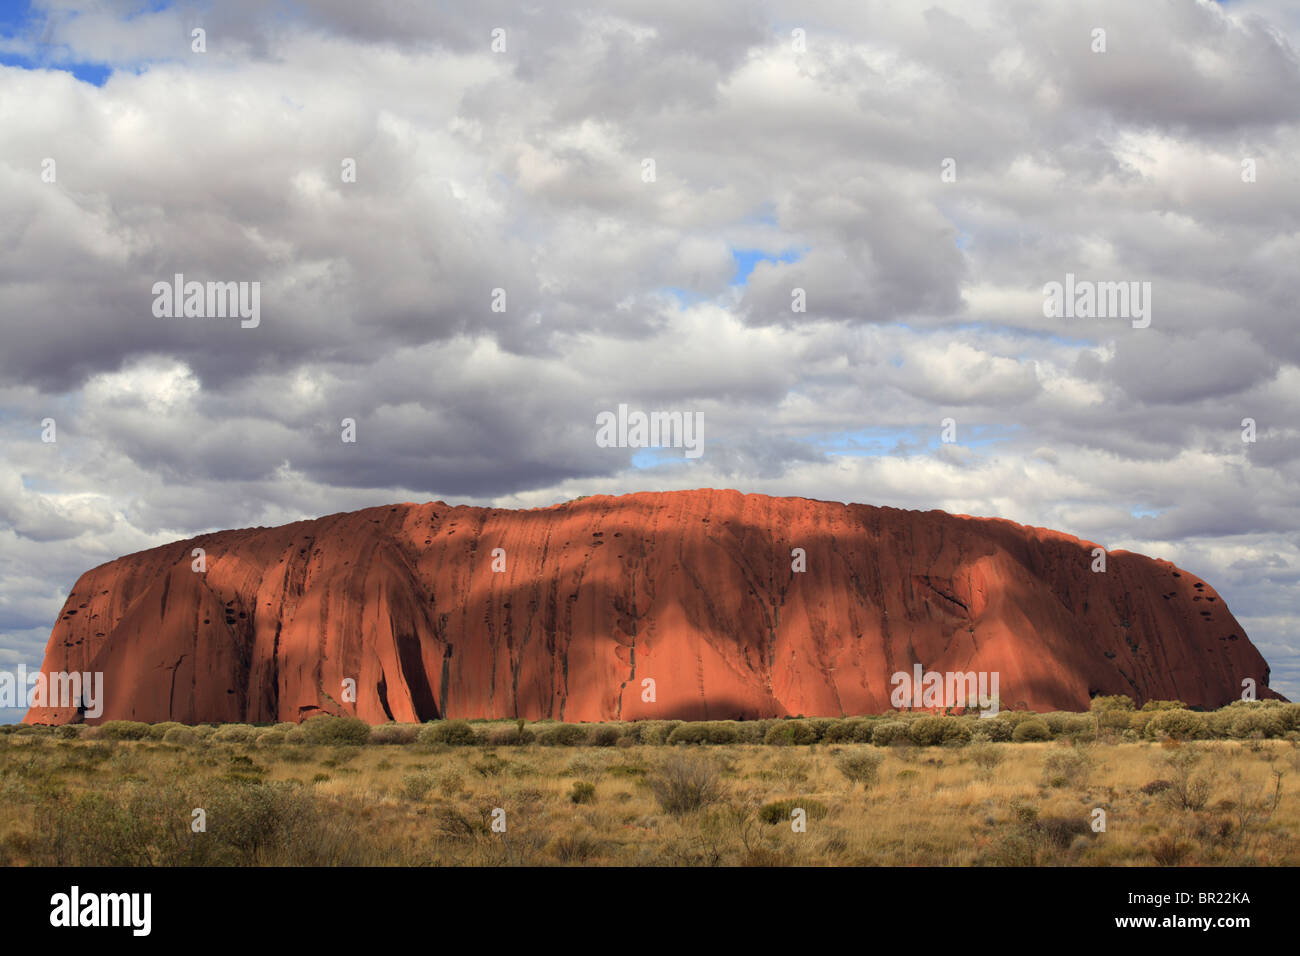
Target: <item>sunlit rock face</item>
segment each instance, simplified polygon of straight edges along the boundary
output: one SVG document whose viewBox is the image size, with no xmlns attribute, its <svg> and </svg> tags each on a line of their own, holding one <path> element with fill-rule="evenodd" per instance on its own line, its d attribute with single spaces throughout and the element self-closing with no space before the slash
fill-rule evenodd
<svg viewBox="0 0 1300 956">
<path fill-rule="evenodd" d="M 750 718 L 787 715 L 834 716 L 889 711 L 892 675 L 913 671 L 997 673 L 1001 708 L 1085 709 L 1094 694 L 1121 694 L 1215 708 L 1239 697 L 1248 677 L 1267 698 L 1268 667 L 1212 586 L 1166 562 L 1118 550 L 1095 572 L 1094 543 L 1001 520 L 709 490 L 588 498 L 544 509 L 513 511 L 431 503 L 385 506 L 272 528 L 225 531 L 123 557 L 81 575 L 54 627 L 42 670 L 104 673 L 101 720 L 288 722 L 322 712 L 354 714 L 370 722 L 489 717 L 568 720 Z M 76 706 L 32 707 L 26 722 L 61 723 L 83 719 Z"/>
</svg>

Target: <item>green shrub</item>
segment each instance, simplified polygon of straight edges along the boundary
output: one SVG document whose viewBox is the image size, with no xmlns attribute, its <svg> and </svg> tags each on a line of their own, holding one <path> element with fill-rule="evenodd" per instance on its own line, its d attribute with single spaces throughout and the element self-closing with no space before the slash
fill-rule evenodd
<svg viewBox="0 0 1300 956">
<path fill-rule="evenodd" d="M 838 721 L 834 718 L 815 718 L 809 720 L 808 723 L 814 733 L 816 742 L 820 742 L 824 740 L 825 736 Z"/>
<path fill-rule="evenodd" d="M 1226 739 L 1232 737 L 1232 729 L 1237 712 L 1228 708 L 1221 709 L 1204 714 L 1208 736 L 1217 739 Z"/>
<path fill-rule="evenodd" d="M 709 734 L 709 743 L 715 745 L 724 745 L 740 742 L 740 730 L 737 723 L 729 721 L 717 721 L 706 723 Z"/>
<path fill-rule="evenodd" d="M 892 720 L 888 720 L 875 723 L 872 733 L 871 743 L 877 746 L 888 746 L 900 741 L 910 741 L 908 724 L 904 721 Z"/>
<path fill-rule="evenodd" d="M 427 723 L 420 729 L 417 739 L 421 745 L 442 744 L 456 746 L 471 746 L 477 742 L 477 736 L 472 726 L 466 720 L 440 720 Z"/>
<path fill-rule="evenodd" d="M 1169 700 L 1149 700 L 1140 707 L 1142 711 L 1183 710 L 1187 709 L 1187 705 L 1183 701 Z"/>
<path fill-rule="evenodd" d="M 1002 711 L 997 718 L 986 718 L 990 720 L 996 719 L 1008 723 L 1012 730 L 1022 722 L 1030 720 L 1042 720 L 1041 716 L 1037 713 L 1032 711 L 1018 710 L 1014 711 Z"/>
<path fill-rule="evenodd" d="M 674 729 L 667 739 L 667 744 L 671 745 L 688 744 L 706 744 L 710 741 L 707 729 L 701 723 L 685 723 Z"/>
<path fill-rule="evenodd" d="M 771 719 L 762 719 L 755 721 L 746 721 L 735 724 L 737 735 L 737 743 L 762 745 L 769 731 L 778 721 Z"/>
<path fill-rule="evenodd" d="M 399 788 L 399 792 L 407 801 L 418 802 L 424 800 L 434 785 L 436 778 L 434 774 L 428 770 L 421 770 L 403 775 Z"/>
<path fill-rule="evenodd" d="M 501 728 L 490 731 L 487 736 L 487 742 L 493 746 L 521 746 L 529 744 L 535 741 L 535 734 L 530 730 L 513 727 Z"/>
<path fill-rule="evenodd" d="M 1279 708 L 1244 708 L 1233 714 L 1229 732 L 1232 737 L 1238 739 L 1245 739 L 1256 737 L 1278 738 L 1283 736 L 1287 730 L 1285 713 Z"/>
<path fill-rule="evenodd" d="M 820 739 L 825 743 L 870 743 L 874 721 L 863 717 L 854 717 L 834 721 Z"/>
<path fill-rule="evenodd" d="M 811 722 L 799 719 L 777 721 L 768 731 L 764 739 L 764 744 L 776 746 L 805 745 L 811 744 L 817 741 L 816 731 Z"/>
<path fill-rule="evenodd" d="M 1090 703 L 1090 712 L 1095 715 L 1098 730 L 1102 732 L 1122 734 L 1125 730 L 1133 729 L 1134 712 L 1135 708 L 1133 699 L 1125 695 L 1097 696 Z M 1145 720 L 1151 712 L 1146 712 L 1139 720 Z"/>
<path fill-rule="evenodd" d="M 279 747 L 288 741 L 288 734 L 285 732 L 272 727 L 263 729 L 263 731 L 255 736 L 253 740 L 255 746 L 261 748 Z"/>
<path fill-rule="evenodd" d="M 591 729 L 589 736 L 589 745 L 597 747 L 610 747 L 616 745 L 620 735 L 618 728 L 608 725 L 601 725 Z"/>
<path fill-rule="evenodd" d="M 64 724 L 58 726 L 55 732 L 57 737 L 64 739 L 74 739 L 80 737 L 86 725 L 82 724 Z"/>
<path fill-rule="evenodd" d="M 538 742 L 544 746 L 584 746 L 589 740 L 589 729 L 579 724 L 560 723 L 548 727 L 538 735 Z"/>
<path fill-rule="evenodd" d="M 1070 714 L 1063 712 L 1050 712 L 1039 715 L 1041 720 L 1048 726 L 1049 730 L 1054 738 L 1063 735 L 1066 731 L 1067 724 Z"/>
<path fill-rule="evenodd" d="M 1055 788 L 1069 787 L 1080 789 L 1086 787 L 1093 765 L 1093 760 L 1086 751 L 1074 748 L 1051 752 L 1045 759 L 1042 774 L 1044 782 L 1049 786 Z"/>
<path fill-rule="evenodd" d="M 792 812 L 796 809 L 803 809 L 809 819 L 823 819 L 827 814 L 827 809 L 825 805 L 817 801 L 804 798 L 787 798 L 769 802 L 763 805 L 758 812 L 759 819 L 764 823 L 773 825 L 784 822 L 789 824 L 792 820 Z"/>
<path fill-rule="evenodd" d="M 215 742 L 228 743 L 241 743 L 248 742 L 253 735 L 255 728 L 246 724 L 233 723 L 235 724 L 225 724 L 217 728 L 212 735 L 211 739 Z"/>
<path fill-rule="evenodd" d="M 1111 695 L 1109 696 L 1096 696 L 1090 700 L 1090 712 L 1100 713 L 1119 710 L 1126 711 L 1132 711 L 1136 707 L 1133 699 L 1126 695 Z"/>
<path fill-rule="evenodd" d="M 1051 733 L 1047 723 L 1037 719 L 1032 719 L 1019 722 L 1012 733 L 1012 741 L 1017 742 L 1029 742 L 1046 741 L 1051 739 Z"/>
<path fill-rule="evenodd" d="M 1147 736 L 1155 738 L 1163 736 L 1181 740 L 1188 740 L 1201 738 L 1207 734 L 1208 726 L 1203 715 L 1188 710 L 1164 710 L 1154 713 L 1146 728 Z"/>
<path fill-rule="evenodd" d="M 119 720 L 113 720 L 97 725 L 99 738 L 111 740 L 139 740 L 145 738 L 149 732 L 149 725 L 142 722 Z"/>
<path fill-rule="evenodd" d="M 679 721 L 646 720 L 633 723 L 627 730 L 627 735 L 635 738 L 638 743 L 649 745 L 661 745 L 666 744 L 673 731 L 683 723 Z"/>
<path fill-rule="evenodd" d="M 910 740 L 918 746 L 935 746 L 942 742 L 946 720 L 946 718 L 935 716 L 924 716 L 911 721 L 908 730 Z"/>
<path fill-rule="evenodd" d="M 974 739 L 973 734 L 974 720 L 968 719 L 949 718 L 949 722 L 945 727 L 942 745 L 948 747 L 961 747 L 967 745 Z"/>
<path fill-rule="evenodd" d="M 595 802 L 596 796 L 596 789 L 595 785 L 589 782 L 580 780 L 574 782 L 569 797 L 570 801 L 575 804 L 587 804 Z"/>
<path fill-rule="evenodd" d="M 1104 725 L 1110 728 L 1117 726 L 1122 730 L 1131 730 L 1139 736 L 1145 734 L 1148 725 L 1160 711 L 1136 711 L 1128 713 L 1117 711 L 1108 716 L 1109 722 Z M 1127 726 L 1119 723 L 1121 717 L 1127 716 Z"/>
<path fill-rule="evenodd" d="M 975 720 L 971 729 L 973 739 L 991 742 L 1010 742 L 1016 724 L 999 716 L 991 718 L 983 718 Z"/>
<path fill-rule="evenodd" d="M 160 741 L 164 739 L 166 732 L 170 729 L 187 726 L 175 721 L 168 721 L 150 725 L 147 735 L 148 739 L 156 740 Z"/>
<path fill-rule="evenodd" d="M 164 743 L 179 746 L 189 746 L 194 744 L 199 738 L 192 728 L 181 725 L 167 729 L 162 739 Z"/>
<path fill-rule="evenodd" d="M 1095 722 L 1090 716 L 1079 714 L 1074 714 L 1067 717 L 1062 735 L 1078 738 L 1091 738 L 1095 733 Z"/>
<path fill-rule="evenodd" d="M 301 726 L 303 738 L 307 743 L 329 745 L 364 745 L 370 738 L 370 726 L 364 721 L 356 717 L 319 714 L 302 722 Z"/>
<path fill-rule="evenodd" d="M 960 746 L 970 742 L 972 735 L 969 721 L 956 717 L 924 716 L 912 721 L 908 726 L 908 738 L 918 746 L 937 746 L 941 745 Z"/>
<path fill-rule="evenodd" d="M 668 744 L 728 744 L 736 742 L 738 734 L 734 726 L 726 722 L 693 722 L 682 724 L 674 729 L 667 740 Z"/>
<path fill-rule="evenodd" d="M 1300 703 L 1288 703 L 1282 705 L 1279 710 L 1284 726 L 1289 731 L 1300 731 Z"/>
<path fill-rule="evenodd" d="M 837 768 L 849 781 L 851 786 L 861 783 L 864 789 L 869 789 L 878 779 L 880 766 L 883 761 L 883 756 L 868 750 L 854 750 L 842 754 L 837 761 Z"/>
<path fill-rule="evenodd" d="M 379 745 L 407 745 L 415 742 L 421 729 L 420 725 L 390 723 L 379 725 L 370 728 L 368 741 L 372 744 Z"/>
</svg>

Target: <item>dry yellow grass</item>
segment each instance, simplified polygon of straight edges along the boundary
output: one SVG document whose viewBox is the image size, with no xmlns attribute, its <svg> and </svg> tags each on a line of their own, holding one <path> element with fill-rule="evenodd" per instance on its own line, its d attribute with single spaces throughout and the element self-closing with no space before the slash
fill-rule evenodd
<svg viewBox="0 0 1300 956">
<path fill-rule="evenodd" d="M 196 741 L 180 746 L 148 740 L 112 742 L 12 735 L 0 741 L 0 861 L 7 864 L 153 864 L 712 865 L 1294 865 L 1300 862 L 1300 750 L 1288 740 L 1254 741 L 975 744 L 967 747 L 881 748 L 864 744 L 582 747 L 401 745 L 323 746 Z M 717 791 L 701 808 L 673 815 L 657 799 L 654 788 L 669 759 L 712 768 Z M 880 757 L 875 783 L 852 785 L 836 764 L 854 752 Z M 207 811 L 207 832 L 191 831 L 193 809 Z M 806 828 L 800 832 L 789 809 L 803 809 Z M 595 787 L 589 797 L 574 794 L 579 782 Z"/>
</svg>

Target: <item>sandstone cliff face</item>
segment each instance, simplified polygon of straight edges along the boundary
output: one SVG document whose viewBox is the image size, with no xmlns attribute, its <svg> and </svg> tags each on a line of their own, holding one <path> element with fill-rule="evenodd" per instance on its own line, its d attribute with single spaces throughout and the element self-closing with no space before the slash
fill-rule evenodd
<svg viewBox="0 0 1300 956">
<path fill-rule="evenodd" d="M 1090 571 L 1093 545 L 1059 533 L 991 519 L 707 490 L 589 498 L 530 512 L 406 503 L 282 526 L 221 532 L 119 558 L 81 576 L 52 632 L 42 669 L 105 673 L 103 720 L 292 721 L 320 712 L 352 713 L 370 722 L 512 716 L 583 721 L 668 717 L 688 719 L 874 713 L 890 709 L 890 676 L 919 662 L 929 671 L 998 671 L 1002 708 L 1086 709 L 1091 695 L 1121 693 L 1214 708 L 1240 696 L 1242 678 L 1253 678 L 1267 698 L 1268 666 L 1212 587 L 1167 562 L 1111 551 L 1104 574 Z M 79 719 L 74 709 L 33 708 L 26 721 L 54 723 Z M 206 550 L 207 572 L 190 569 L 195 547 Z M 807 571 L 792 571 L 793 548 L 805 549 Z M 356 680 L 357 702 L 344 702 L 344 679 Z M 654 679 L 655 701 L 643 700 L 643 679 Z M 494 570 L 494 549 L 503 549 L 505 571 Z"/>
</svg>

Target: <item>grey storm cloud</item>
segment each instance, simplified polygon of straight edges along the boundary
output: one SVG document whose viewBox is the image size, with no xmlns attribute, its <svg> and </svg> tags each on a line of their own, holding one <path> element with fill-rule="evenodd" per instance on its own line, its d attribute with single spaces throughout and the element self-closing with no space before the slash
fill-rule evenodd
<svg viewBox="0 0 1300 956">
<path fill-rule="evenodd" d="M 1300 140 L 1300 15 L 1280 2 L 929 3 L 749 2 L 476 3 L 226 2 L 217 4 L 42 0 L 0 42 L 0 104 L 0 651 L 30 662 L 76 574 L 115 556 L 216 528 L 272 524 L 390 501 L 438 499 L 531 508 L 583 494 L 707 486 L 1005 517 L 1176 560 L 1213 581 L 1269 657 L 1282 692 L 1300 694 L 1300 343 L 1294 315 L 1300 296 L 1300 182 L 1291 171 Z M 596 415 L 619 406 L 703 413 L 706 452 L 697 460 L 595 445 Z M 1043 315 L 1043 285 L 1066 277 L 1152 284 L 1151 327 L 1114 317 L 1066 319 Z M 179 273 L 192 281 L 260 282 L 262 322 L 154 316 L 152 286 Z M 102 86 L 77 77 L 86 64 L 110 68 Z M 943 418 L 956 421 L 957 444 L 938 441 Z M 191 51 L 192 29 L 206 30 L 207 52 Z M 356 444 L 340 441 L 343 419 L 356 421 Z M 57 444 L 40 441 L 47 418 L 57 421 Z M 1258 422 L 1256 442 L 1241 441 L 1246 417 Z"/>
</svg>

